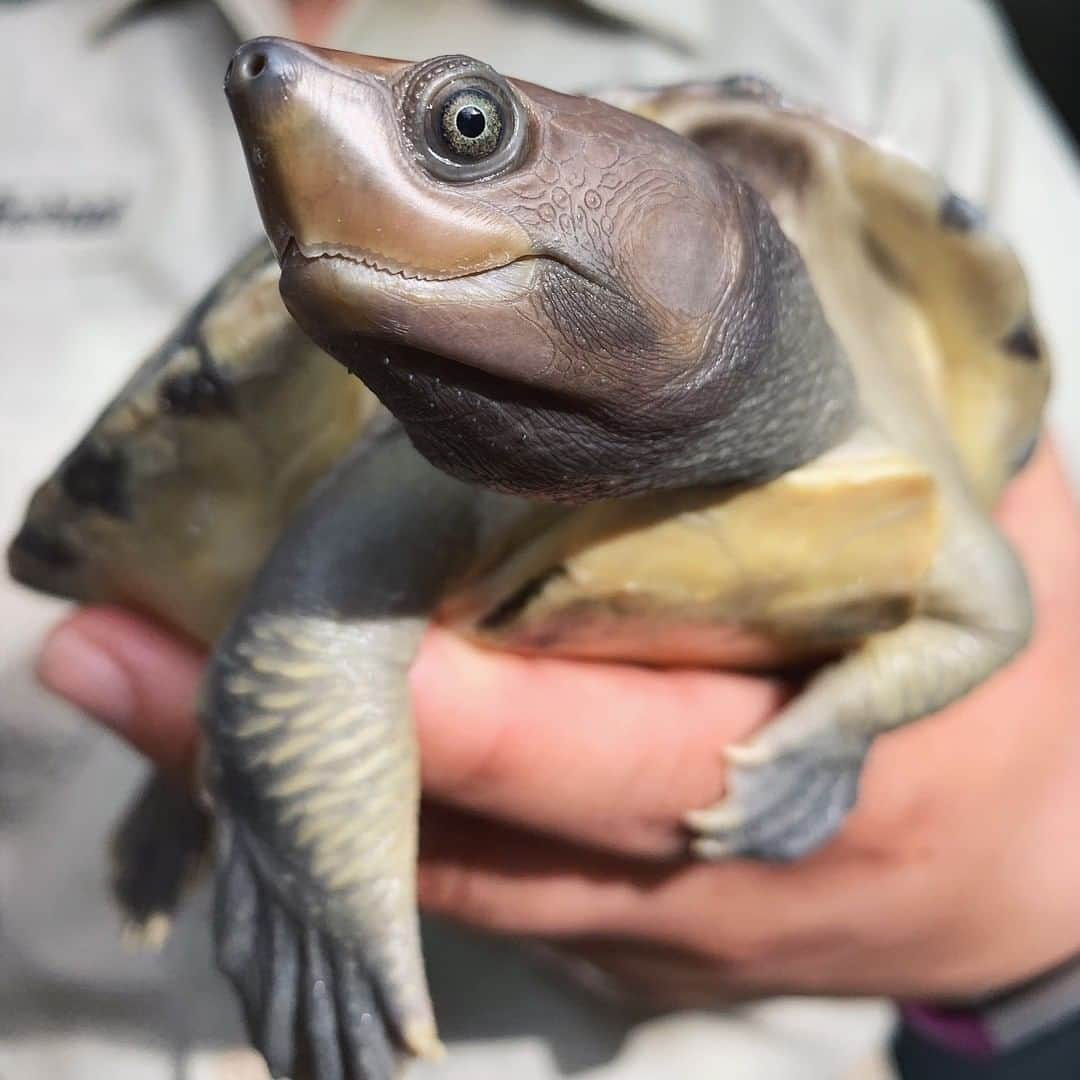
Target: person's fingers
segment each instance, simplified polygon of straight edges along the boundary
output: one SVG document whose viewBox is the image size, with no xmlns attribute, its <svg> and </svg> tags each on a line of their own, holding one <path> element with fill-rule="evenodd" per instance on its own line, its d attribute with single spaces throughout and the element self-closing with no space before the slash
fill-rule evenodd
<svg viewBox="0 0 1080 1080">
<path fill-rule="evenodd" d="M 437 627 L 430 632 L 412 675 L 413 703 L 420 741 L 425 792 L 438 800 L 580 842 L 632 854 L 668 856 L 682 849 L 681 818 L 688 808 L 709 805 L 721 795 L 725 745 L 752 730 L 775 710 L 784 690 L 779 683 L 747 676 L 685 671 L 659 671 L 623 665 L 507 655 L 477 647 Z"/>
<path fill-rule="evenodd" d="M 693 991 L 742 997 L 773 993 L 888 994 L 893 996 L 960 995 L 986 992 L 1061 958 L 1061 928 L 1029 940 L 1029 955 L 1000 949 L 995 928 L 1003 924 L 991 908 L 1034 910 L 1007 878 L 1012 848 L 987 873 L 962 863 L 967 832 L 942 836 L 936 851 L 932 837 L 917 839 L 913 849 L 872 850 L 844 840 L 799 863 L 783 865 L 744 861 L 656 863 L 578 847 L 483 819 L 469 820 L 459 812 L 435 810 L 424 817 L 417 893 L 422 910 L 487 932 L 547 942 L 572 950 L 599 937 L 626 942 L 641 950 L 635 961 L 609 970 L 630 982 L 648 977 L 647 954 L 698 956 L 703 969 Z M 666 996 L 673 996 L 679 971 L 668 964 Z M 977 891 L 996 881 L 998 894 L 990 905 Z M 957 927 L 947 916 L 958 908 L 969 913 L 968 923 Z"/>
<path fill-rule="evenodd" d="M 923 852 L 872 850 L 843 841 L 797 864 L 766 864 L 741 860 L 663 864 L 585 849 L 457 812 L 429 806 L 424 817 L 418 883 L 421 909 L 488 932 L 545 942 L 570 950 L 598 938 L 625 941 L 644 951 L 617 975 L 646 975 L 645 953 L 696 956 L 712 974 L 697 980 L 695 991 L 742 997 L 773 993 L 891 994 L 959 994 L 983 992 L 997 975 L 993 958 L 975 969 L 969 956 L 990 951 L 984 927 L 974 916 L 972 930 L 943 939 L 929 931 L 943 902 L 955 905 L 955 891 L 970 886 L 970 874 L 953 871 L 963 838 L 948 837 L 939 856 Z"/>
<path fill-rule="evenodd" d="M 743 677 L 684 672 L 662 673 L 620 666 L 526 659 L 479 649 L 437 628 L 430 633 L 418 664 L 416 711 L 428 793 L 463 806 L 616 850 L 659 855 L 681 850 L 679 822 L 686 807 L 715 799 L 721 787 L 723 743 L 757 723 L 780 693 L 769 683 Z M 40 681 L 118 733 L 163 768 L 182 771 L 191 766 L 198 737 L 192 704 L 204 658 L 200 650 L 137 616 L 108 607 L 81 609 L 58 626 L 44 643 L 38 667 Z"/>
<path fill-rule="evenodd" d="M 422 820 L 418 886 L 422 909 L 491 932 L 541 939 L 572 940 L 604 935 L 632 939 L 709 956 L 712 963 L 729 964 L 740 971 L 802 935 L 849 862 L 855 865 L 859 858 L 841 854 L 795 867 L 732 860 L 719 865 L 685 861 L 664 864 L 588 849 L 437 805 L 425 804 Z"/>
<path fill-rule="evenodd" d="M 46 687 L 88 712 L 167 772 L 187 776 L 193 767 L 198 736 L 194 707 L 197 688 L 205 656 L 194 646 L 132 614 L 111 608 L 82 608 L 54 628 L 45 641 L 38 659 L 38 677 Z"/>
<path fill-rule="evenodd" d="M 1077 862 L 1067 856 L 1079 743 L 1057 734 L 1077 713 L 1063 701 L 1077 686 L 1060 676 L 1075 653 L 1076 626 L 1066 635 L 1049 615 L 1029 651 L 995 679 L 931 720 L 882 737 L 872 747 L 858 805 L 836 841 L 812 858 L 785 867 L 733 860 L 719 864 L 655 864 L 598 852 L 436 806 L 424 807 L 419 898 L 427 909 L 490 931 L 545 938 L 573 939 L 608 934 L 697 953 L 716 965 L 719 983 L 750 993 L 777 990 L 844 993 L 959 994 L 983 992 L 1051 964 L 1076 947 L 1070 898 L 1076 895 Z M 1045 837 L 1067 854 L 1047 862 L 1033 836 Z M 999 935 L 1019 916 L 1030 924 L 1023 935 Z M 1043 724 L 1038 738 L 1021 722 L 1027 710 Z"/>
<path fill-rule="evenodd" d="M 722 963 L 692 951 L 661 944 L 602 936 L 573 941 L 537 944 L 538 954 L 576 981 L 632 1006 L 636 1003 L 651 1008 L 714 1008 L 744 1000 L 751 995 L 750 988 Z"/>
<path fill-rule="evenodd" d="M 412 683 L 426 789 L 439 800 L 586 843 L 630 854 L 665 856 L 680 849 L 679 823 L 685 810 L 709 806 L 723 795 L 724 748 L 770 718 L 782 701 L 783 687 L 765 680 L 719 673 L 654 671 L 618 665 L 508 656 L 479 649 L 446 632 L 433 629 L 413 673 Z M 998 510 L 999 521 L 1031 566 L 1037 599 L 1047 600 L 1047 585 L 1069 565 L 1070 501 L 1049 439 L 1013 485 Z M 882 786 L 894 790 L 894 799 L 878 801 L 884 812 L 919 798 L 919 787 L 903 776 L 898 785 L 886 778 Z M 1056 525 L 1050 537 L 1032 506 Z"/>
</svg>

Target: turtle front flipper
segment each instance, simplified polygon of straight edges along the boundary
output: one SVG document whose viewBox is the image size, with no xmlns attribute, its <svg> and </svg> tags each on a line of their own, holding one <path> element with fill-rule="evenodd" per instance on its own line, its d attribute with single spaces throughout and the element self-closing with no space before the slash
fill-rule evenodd
<svg viewBox="0 0 1080 1080">
<path fill-rule="evenodd" d="M 242 998 L 251 1037 L 276 1077 L 304 1075 L 314 1080 L 378 1080 L 393 1075 L 395 1044 L 416 1055 L 433 1056 L 440 1051 L 423 971 L 414 894 L 419 790 L 416 753 L 409 715 L 407 676 L 430 610 L 471 560 L 480 495 L 423 462 L 397 427 L 390 427 L 351 456 L 318 488 L 276 548 L 212 661 L 201 708 L 210 746 L 210 783 L 219 825 L 215 927 L 218 962 Z"/>
<path fill-rule="evenodd" d="M 833 837 L 855 802 L 864 758 L 875 736 L 936 711 L 959 699 L 1014 657 L 1026 645 L 1033 623 L 1025 578 L 1013 552 L 992 526 L 976 515 L 961 511 L 946 525 L 947 540 L 935 557 L 923 609 L 896 628 L 869 636 L 861 646 L 822 669 L 781 713 L 745 745 L 729 748 L 726 797 L 714 807 L 688 813 L 686 823 L 695 834 L 694 851 L 705 859 L 743 855 L 772 860 L 794 860 L 811 852 Z"/>
</svg>

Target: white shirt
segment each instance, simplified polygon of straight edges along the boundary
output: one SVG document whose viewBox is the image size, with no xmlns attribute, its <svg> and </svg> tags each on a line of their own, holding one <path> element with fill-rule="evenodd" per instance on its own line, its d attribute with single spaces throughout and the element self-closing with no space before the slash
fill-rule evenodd
<svg viewBox="0 0 1080 1080">
<path fill-rule="evenodd" d="M 131 4 L 109 0 L 39 0 L 0 10 L 0 39 L 7 45 L 0 81 L 0 325 L 5 327 L 0 402 L 0 532 L 14 531 L 27 496 L 132 368 L 258 227 L 246 170 L 220 88 L 226 59 L 240 36 L 290 32 L 284 3 L 269 0 L 189 0 L 138 11 L 100 39 L 94 32 Z M 1080 233 L 1076 163 L 988 10 L 975 0 L 597 0 L 589 4 L 485 0 L 356 0 L 333 30 L 332 42 L 367 53 L 413 57 L 468 52 L 511 74 L 565 89 L 752 72 L 902 147 L 985 207 L 1027 261 L 1039 317 L 1056 353 L 1058 382 L 1053 412 L 1080 481 L 1080 316 L 1070 273 Z M 143 768 L 129 753 L 35 688 L 29 670 L 38 639 L 61 606 L 0 581 L 0 1076 L 8 1080 L 164 1079 L 221 1080 L 261 1075 L 254 1058 L 242 1050 L 236 1006 L 211 965 L 205 894 L 192 903 L 161 957 L 123 954 L 105 888 L 104 837 Z M 888 1015 L 878 1003 L 777 1002 L 724 1013 L 683 1013 L 636 1023 L 546 977 L 511 946 L 444 930 L 432 938 L 427 951 L 436 1007 L 452 1053 L 446 1065 L 417 1067 L 417 1080 L 544 1080 L 570 1073 L 582 1080 L 654 1080 L 658 1077 L 802 1080 L 840 1076 L 883 1039 Z"/>
</svg>

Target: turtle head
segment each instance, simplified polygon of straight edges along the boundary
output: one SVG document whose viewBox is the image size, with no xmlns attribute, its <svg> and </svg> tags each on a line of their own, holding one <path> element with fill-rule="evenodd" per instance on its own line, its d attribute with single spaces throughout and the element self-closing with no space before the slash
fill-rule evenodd
<svg viewBox="0 0 1080 1080">
<path fill-rule="evenodd" d="M 762 200 L 683 137 L 613 106 L 505 78 L 486 64 L 460 55 L 410 63 L 321 50 L 278 39 L 257 39 L 240 47 L 225 80 L 263 220 L 282 265 L 282 294 L 291 313 L 313 338 L 365 381 L 403 422 L 417 447 L 437 465 L 468 480 L 531 496 L 577 500 L 684 483 L 703 471 L 702 429 L 726 414 L 770 345 L 777 301 L 772 263 L 792 255 Z"/>
</svg>

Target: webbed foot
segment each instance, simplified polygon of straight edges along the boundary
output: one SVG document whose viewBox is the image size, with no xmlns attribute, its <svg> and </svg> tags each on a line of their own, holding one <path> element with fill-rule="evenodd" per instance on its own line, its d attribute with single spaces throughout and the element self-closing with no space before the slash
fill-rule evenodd
<svg viewBox="0 0 1080 1080">
<path fill-rule="evenodd" d="M 297 918 L 266 879 L 252 842 L 234 822 L 221 827 L 215 919 L 217 962 L 240 996 L 252 1042 L 265 1058 L 271 1076 L 313 1080 L 389 1080 L 397 1074 L 397 1055 L 392 1045 L 387 1012 L 373 979 L 356 953 L 327 932 Z"/>
<path fill-rule="evenodd" d="M 759 748 L 758 740 L 729 750 L 726 797 L 713 807 L 689 812 L 684 821 L 695 835 L 691 848 L 700 858 L 713 859 L 741 856 L 776 861 L 791 861 L 812 853 L 835 835 L 856 800 L 860 774 L 868 741 L 823 741 L 785 749 Z"/>
</svg>

